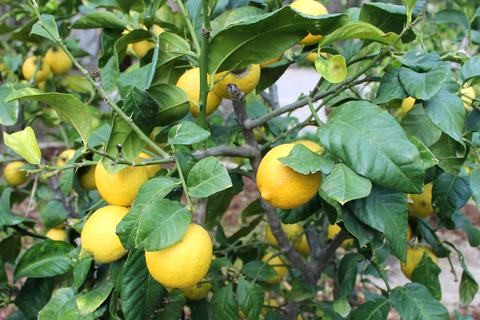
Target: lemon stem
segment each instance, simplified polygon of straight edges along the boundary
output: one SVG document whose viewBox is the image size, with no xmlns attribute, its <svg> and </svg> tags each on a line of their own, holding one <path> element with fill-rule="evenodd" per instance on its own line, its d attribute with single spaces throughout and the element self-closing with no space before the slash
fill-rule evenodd
<svg viewBox="0 0 480 320">
<path fill-rule="evenodd" d="M 197 38 L 194 27 L 191 21 L 190 16 L 188 12 L 185 7 L 185 4 L 180 0 L 173 0 L 178 3 L 178 5 L 179 9 L 183 16 L 188 29 L 191 37 L 194 49 L 196 51 L 197 55 L 200 54 L 200 45 Z"/>
<path fill-rule="evenodd" d="M 308 99 L 308 105 L 310 109 L 311 113 L 315 119 L 316 122 L 319 127 L 323 126 L 324 123 L 322 121 L 319 117 L 314 107 L 312 102 L 312 98 L 310 96 Z"/>
</svg>

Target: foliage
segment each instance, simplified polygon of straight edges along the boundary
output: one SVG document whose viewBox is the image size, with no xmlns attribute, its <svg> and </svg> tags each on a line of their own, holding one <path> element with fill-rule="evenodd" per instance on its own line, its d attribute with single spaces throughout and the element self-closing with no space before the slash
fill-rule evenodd
<svg viewBox="0 0 480 320">
<path fill-rule="evenodd" d="M 7 8 L 0 18 L 0 102 L 0 123 L 5 127 L 3 164 L 23 159 L 30 178 L 24 185 L 12 186 L 0 180 L 0 307 L 15 304 L 16 312 L 8 319 L 239 319 L 239 310 L 250 319 L 387 319 L 393 309 L 404 319 L 449 319 L 448 309 L 441 303 L 440 269 L 424 258 L 414 270 L 411 283 L 391 289 L 385 260 L 391 255 L 406 263 L 407 248 L 428 244 L 439 259 L 458 259 L 462 268 L 459 293 L 461 306 L 470 305 L 479 288 L 458 247 L 442 238 L 438 230 L 465 230 L 470 246 L 480 246 L 480 231 L 459 210 L 472 198 L 480 209 L 479 129 L 480 100 L 462 96 L 461 87 L 477 88 L 480 81 L 480 9 L 472 1 L 432 2 L 405 0 L 396 4 L 373 2 L 316 17 L 302 14 L 277 0 L 177 1 L 177 9 L 165 1 L 87 0 L 26 0 L 0 2 Z M 108 264 L 97 263 L 81 251 L 80 234 L 84 223 L 95 210 L 106 205 L 99 192 L 82 190 L 78 182 L 83 170 L 100 162 L 111 175 L 127 166 L 166 165 L 140 187 L 132 208 L 115 230 L 128 255 Z M 245 179 L 254 179 L 263 154 L 280 144 L 305 139 L 306 127 L 315 129 L 307 137 L 323 147 L 316 153 L 298 145 L 280 162 L 301 174 L 323 171 L 323 184 L 311 201 L 290 210 L 277 209 L 255 198 L 242 212 L 233 212 L 241 218 L 241 227 L 227 225 L 222 218 L 234 198 L 243 191 Z M 187 300 L 179 289 L 166 288 L 149 275 L 143 252 L 168 248 L 181 239 L 191 221 L 204 225 L 212 236 L 214 258 L 205 277 L 213 290 L 200 301 Z M 204 107 L 216 73 L 236 70 L 282 56 L 281 60 L 263 67 L 256 91 L 242 97 L 231 92 L 234 111 L 224 117 L 220 110 L 207 117 Z M 318 83 L 305 83 L 304 94 L 287 105 L 279 105 L 274 84 L 292 64 L 308 65 L 303 59 L 311 52 L 318 53 L 314 66 L 319 74 Z M 67 76 L 50 75 L 46 82 L 26 81 L 22 74 L 22 63 L 31 55 L 44 56 L 51 46 L 61 47 L 75 67 Z M 200 67 L 199 119 L 188 113 L 187 93 L 174 85 L 185 70 Z M 425 184 L 433 183 L 433 215 L 422 220 L 409 207 L 409 194 L 421 194 Z M 301 223 L 308 240 L 311 256 L 301 256 L 288 240 L 279 223 Z M 272 266 L 260 259 L 270 251 L 286 260 L 287 276 L 277 284 L 267 283 L 278 276 Z M 43 142 L 52 142 L 77 151 L 67 163 L 59 166 Z M 78 39 L 93 29 L 101 48 L 97 56 L 90 56 Z M 46 239 L 46 230 L 65 224 L 68 236 L 65 242 Z M 309 33 L 323 35 L 318 45 L 304 46 L 295 45 Z M 143 41 L 152 49 L 139 59 L 129 45 Z M 278 245 L 263 242 L 263 225 L 268 221 Z M 288 115 L 291 111 L 304 107 L 312 112 L 304 122 Z M 400 108 L 401 101 L 411 95 L 417 102 L 404 117 Z M 326 238 L 327 225 L 338 224 L 343 229 L 332 239 Z M 332 110 L 324 124 L 318 115 L 322 106 Z M 267 296 L 277 300 L 279 307 L 263 306 Z M 336 251 L 347 238 L 353 238 L 355 245 Z M 407 243 L 407 223 L 413 227 L 415 238 Z M 143 150 L 154 158 L 134 163 Z M 97 68 L 85 69 L 86 59 L 93 59 Z M 154 25 L 166 30 L 156 35 Z M 325 287 L 333 283 L 333 293 Z"/>
</svg>

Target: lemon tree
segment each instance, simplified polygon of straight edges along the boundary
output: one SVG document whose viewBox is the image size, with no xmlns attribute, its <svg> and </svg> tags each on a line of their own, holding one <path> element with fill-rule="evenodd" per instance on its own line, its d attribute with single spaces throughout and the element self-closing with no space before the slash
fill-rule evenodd
<svg viewBox="0 0 480 320">
<path fill-rule="evenodd" d="M 0 306 L 7 319 L 325 319 L 469 319 L 465 311 L 479 308 L 476 257 L 465 253 L 480 246 L 480 229 L 468 213 L 480 205 L 479 132 L 480 28 L 478 4 L 473 1 L 415 1 L 364 2 L 300 0 L 284 3 L 277 1 L 163 1 L 54 1 L 4 1 L 0 14 L 0 121 L 3 133 L 0 188 Z M 446 274 L 453 274 L 458 282 L 449 281 Z M 447 299 L 445 291 L 457 294 Z"/>
</svg>

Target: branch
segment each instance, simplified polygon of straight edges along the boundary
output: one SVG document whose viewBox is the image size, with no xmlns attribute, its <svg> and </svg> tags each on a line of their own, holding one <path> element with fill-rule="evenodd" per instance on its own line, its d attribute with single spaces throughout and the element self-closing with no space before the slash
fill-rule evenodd
<svg viewBox="0 0 480 320">
<path fill-rule="evenodd" d="M 342 230 L 333 238 L 331 243 L 326 247 L 324 251 L 320 252 L 311 263 L 314 275 L 318 279 L 328 266 L 333 258 L 336 251 L 342 244 L 344 240 L 348 239 L 352 236 Z"/>
<path fill-rule="evenodd" d="M 228 156 L 246 158 L 252 158 L 254 154 L 250 148 L 233 146 L 220 146 L 216 147 L 213 147 L 203 151 L 198 150 L 192 154 L 197 158 L 200 159 L 212 156 Z"/>
</svg>

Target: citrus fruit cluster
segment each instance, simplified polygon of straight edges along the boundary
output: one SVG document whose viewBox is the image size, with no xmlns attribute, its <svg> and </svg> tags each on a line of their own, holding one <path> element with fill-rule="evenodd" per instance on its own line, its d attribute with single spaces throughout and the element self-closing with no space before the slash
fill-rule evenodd
<svg viewBox="0 0 480 320">
<path fill-rule="evenodd" d="M 46 81 L 51 72 L 55 75 L 65 75 L 72 69 L 73 65 L 72 61 L 62 49 L 57 47 L 50 47 L 43 58 L 37 55 L 28 57 L 24 62 L 22 66 L 22 73 L 25 79 L 30 81 L 34 76 L 33 82 L 38 84 L 39 87 L 44 86 L 44 81 Z"/>
</svg>

